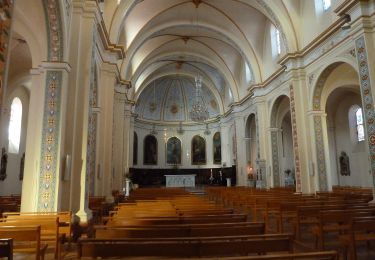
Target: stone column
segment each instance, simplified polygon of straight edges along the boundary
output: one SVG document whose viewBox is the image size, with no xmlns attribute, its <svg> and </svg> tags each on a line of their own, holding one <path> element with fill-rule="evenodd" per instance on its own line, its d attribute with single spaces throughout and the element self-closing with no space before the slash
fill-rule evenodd
<svg viewBox="0 0 375 260">
<path fill-rule="evenodd" d="M 62 127 L 62 123 L 65 118 L 65 111 L 67 95 L 66 89 L 68 73 L 70 69 L 69 65 L 65 63 L 55 62 L 52 63 L 44 62 L 39 69 L 32 70 L 32 85 L 36 87 L 31 92 L 29 110 L 34 112 L 29 114 L 28 125 L 28 135 L 34 138 L 27 138 L 26 149 L 24 184 L 22 190 L 22 194 L 29 194 L 29 196 L 22 196 L 21 211 L 55 211 L 60 210 L 60 199 L 62 195 L 60 178 L 61 179 L 62 170 L 61 164 L 64 134 Z"/>
<path fill-rule="evenodd" d="M 117 68 L 115 64 L 102 63 L 100 68 L 99 99 L 100 112 L 99 117 L 99 134 L 98 132 L 99 145 L 97 161 L 98 161 L 96 179 L 98 184 L 96 188 L 97 189 L 96 194 L 100 196 L 106 196 L 107 201 L 113 201 L 111 185 L 110 181 L 112 177 L 112 142 L 114 103 L 115 86 L 117 83 Z"/>
<path fill-rule="evenodd" d="M 326 113 L 323 111 L 310 111 L 308 114 L 310 119 L 311 127 L 313 130 L 311 134 L 312 138 L 311 139 L 313 155 L 312 157 L 313 159 L 310 166 L 311 172 L 310 176 L 311 180 L 310 188 L 313 193 L 318 190 L 323 191 L 331 190 L 331 185 L 330 176 L 327 174 L 330 173 L 330 169 L 328 147 L 328 141 L 326 119 Z"/>
<path fill-rule="evenodd" d="M 364 33 L 355 40 L 356 50 L 356 55 L 358 63 L 359 71 L 360 88 L 361 92 L 362 103 L 364 122 L 365 134 L 369 155 L 370 166 L 373 183 L 373 197 L 375 198 L 375 113 L 374 105 L 375 93 L 373 84 L 375 72 L 375 64 L 374 66 L 375 59 L 373 55 L 375 55 L 374 33 L 365 31 Z M 375 203 L 375 199 L 374 199 L 371 203 Z"/>
<path fill-rule="evenodd" d="M 228 167 L 232 166 L 233 159 L 232 156 L 233 152 L 230 150 L 230 146 L 231 142 L 232 142 L 230 133 L 229 131 L 230 127 L 221 119 L 220 126 L 221 137 L 222 153 L 222 163 L 223 167 Z M 190 149 L 189 152 L 190 154 Z"/>
<path fill-rule="evenodd" d="M 256 132 L 257 154 L 256 158 L 257 168 L 259 174 L 258 178 L 260 179 L 257 186 L 263 188 L 267 187 L 268 180 L 267 175 L 267 162 L 265 158 L 267 158 L 267 149 L 266 151 L 267 143 L 267 131 L 266 131 L 268 119 L 267 118 L 267 108 L 266 104 L 263 100 L 259 100 L 256 104 L 257 108 L 256 109 L 255 122 L 256 120 Z"/>
<path fill-rule="evenodd" d="M 279 137 L 281 133 L 281 129 L 277 128 L 268 128 L 268 130 L 270 134 L 270 144 L 272 163 L 272 180 L 270 183 L 272 187 L 281 187 L 280 178 L 279 155 Z"/>
<path fill-rule="evenodd" d="M 237 116 L 235 119 L 236 144 L 237 154 L 236 162 L 237 172 L 237 186 L 247 186 L 247 182 L 246 165 L 247 167 L 246 152 L 245 133 L 245 118 L 241 116 Z"/>
<path fill-rule="evenodd" d="M 290 69 L 287 74 L 290 79 L 289 86 L 290 107 L 292 131 L 293 149 L 294 162 L 295 172 L 296 192 L 310 193 L 315 192 L 315 180 L 313 179 L 311 158 L 312 156 L 311 146 L 315 146 L 310 137 L 315 134 L 310 131 L 312 129 L 306 116 L 309 105 L 305 98 L 309 96 L 309 89 L 306 80 L 306 75 L 304 70 L 298 68 L 292 69 L 296 64 L 291 61 L 289 65 Z M 327 184 L 326 170 L 321 169 L 320 177 L 321 176 L 322 185 L 321 189 L 326 190 L 331 186 Z M 325 137 L 324 142 L 328 140 L 325 132 Z M 327 143 L 325 143 L 324 147 L 328 148 Z M 326 123 L 324 119 L 324 124 Z"/>
<path fill-rule="evenodd" d="M 132 119 L 133 121 L 131 110 L 131 105 L 126 102 L 125 105 L 124 117 L 123 140 L 123 174 L 119 177 L 121 177 L 118 183 L 119 186 L 118 189 L 123 188 L 125 183 L 125 174 L 129 174 L 129 169 L 132 164 L 130 153 L 132 153 L 133 144 L 131 143 L 133 133 L 131 123 Z"/>
<path fill-rule="evenodd" d="M 123 189 L 122 177 L 124 173 L 124 157 L 125 159 L 124 150 L 124 127 L 126 126 L 125 113 L 126 100 L 126 96 L 125 92 L 116 91 L 115 93 L 113 109 L 114 117 L 113 124 L 114 122 L 113 129 L 112 137 L 113 147 L 113 154 L 111 176 L 112 181 L 113 180 L 117 179 L 117 183 L 107 184 L 111 186 L 116 185 L 117 188 L 121 190 Z"/>
<path fill-rule="evenodd" d="M 87 158 L 89 130 L 89 117 L 91 112 L 90 101 L 90 84 L 92 83 L 93 71 L 92 69 L 95 62 L 94 39 L 94 35 L 97 31 L 96 25 L 100 19 L 98 7 L 95 1 L 79 0 L 74 0 L 72 3 L 73 12 L 72 17 L 72 22 L 75 26 L 71 27 L 69 47 L 69 61 L 73 69 L 69 84 L 69 105 L 67 109 L 66 132 L 67 137 L 66 142 L 66 154 L 70 154 L 72 159 L 71 167 L 70 190 L 70 198 L 69 209 L 76 213 L 82 223 L 87 222 L 91 217 L 91 211 L 88 207 L 90 173 L 93 171 L 88 171 Z"/>
</svg>

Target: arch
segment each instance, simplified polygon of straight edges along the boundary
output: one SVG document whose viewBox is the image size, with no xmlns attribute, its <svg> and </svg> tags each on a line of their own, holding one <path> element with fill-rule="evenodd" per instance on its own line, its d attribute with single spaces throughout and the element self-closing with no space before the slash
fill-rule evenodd
<svg viewBox="0 0 375 260">
<path fill-rule="evenodd" d="M 263 0 L 259 0 L 255 1 L 263 8 L 261 9 L 257 9 L 273 22 L 277 28 L 279 28 L 282 33 L 282 37 L 287 51 L 292 51 L 297 49 L 297 42 L 293 27 L 290 22 L 289 16 L 286 10 L 279 7 L 275 3 L 271 2 L 267 2 Z M 120 35 L 124 22 L 129 14 L 139 1 L 137 0 L 131 0 L 127 1 L 121 1 L 114 14 L 109 31 L 109 35 L 111 42 L 118 43 Z M 234 1 L 238 1 L 253 7 L 254 3 L 252 0 L 232 0 Z M 282 13 L 284 17 L 280 17 Z"/>
<path fill-rule="evenodd" d="M 246 154 L 247 166 L 249 167 L 249 171 L 247 173 L 249 178 L 254 179 L 254 173 L 256 172 L 257 162 L 260 156 L 258 152 L 259 151 L 258 147 L 259 143 L 258 136 L 258 131 L 257 121 L 256 117 L 257 117 L 256 113 L 251 113 L 247 118 L 245 128 Z"/>
<path fill-rule="evenodd" d="M 172 165 L 177 165 L 181 164 L 182 152 L 182 144 L 180 139 L 174 136 L 168 139 L 166 145 L 166 163 Z"/>
<path fill-rule="evenodd" d="M 43 6 L 45 11 L 45 15 L 47 23 L 48 47 L 48 60 L 56 62 L 57 61 L 62 61 L 63 55 L 63 48 L 64 46 L 63 35 L 62 18 L 60 10 L 60 1 L 52 0 L 43 0 Z"/>
<path fill-rule="evenodd" d="M 234 76 L 231 70 L 220 60 L 215 60 L 199 53 L 195 53 L 190 51 L 184 51 L 185 54 L 202 61 L 212 67 L 218 70 L 226 81 L 234 96 L 236 101 L 238 101 L 240 93 L 239 92 L 239 88 Z M 176 54 L 177 57 L 182 54 L 178 52 L 170 52 L 170 51 L 166 53 L 159 53 L 147 59 L 144 59 L 133 76 L 132 80 L 135 84 L 136 87 L 142 85 L 142 78 L 147 78 L 148 75 L 154 72 L 163 65 L 162 62 L 157 62 Z M 173 73 L 176 73 L 176 70 L 173 70 Z M 156 68 L 150 67 L 152 66 L 156 66 Z"/>
<path fill-rule="evenodd" d="M 361 98 L 358 85 L 356 91 L 346 86 L 335 88 L 329 95 L 325 108 L 327 115 L 326 123 L 327 127 L 322 128 L 327 137 L 326 155 L 327 169 L 327 181 L 333 185 L 345 186 L 349 185 L 367 187 L 371 182 L 368 173 L 370 166 L 367 157 L 365 142 L 358 142 L 357 128 L 356 111 L 362 106 Z M 345 161 L 351 163 L 345 168 L 342 161 L 345 156 Z M 338 73 L 340 76 L 342 73 Z"/>
<path fill-rule="evenodd" d="M 329 95 L 333 90 L 326 87 L 327 81 L 334 71 L 341 65 L 345 64 L 349 66 L 355 71 L 358 77 L 357 71 L 355 67 L 350 63 L 343 60 L 337 60 L 322 69 L 315 83 L 315 87 L 313 89 L 313 94 L 311 100 L 311 107 L 314 112 L 312 119 L 313 120 L 315 144 L 317 171 L 318 186 L 320 190 L 325 191 L 329 189 L 330 180 L 328 177 L 328 167 L 330 166 L 326 163 L 330 161 L 329 156 L 326 152 L 325 148 L 328 144 L 326 124 L 323 124 L 325 107 L 324 101 L 327 102 Z"/>
<path fill-rule="evenodd" d="M 275 99 L 271 107 L 270 122 L 270 126 L 271 126 L 270 130 L 271 146 L 272 159 L 273 181 L 273 185 L 276 187 L 282 185 L 281 179 L 280 166 L 281 168 L 280 161 L 280 150 L 279 152 L 280 142 L 281 128 L 281 124 L 285 115 L 285 111 L 282 113 L 280 113 L 280 109 L 283 105 L 286 106 L 287 101 L 289 105 L 289 112 L 290 110 L 290 99 L 288 95 L 282 94 Z"/>
<path fill-rule="evenodd" d="M 206 141 L 203 137 L 199 135 L 194 135 L 191 142 L 191 151 L 192 165 L 201 165 L 206 164 Z"/>
<path fill-rule="evenodd" d="M 225 31 L 220 27 L 206 24 L 198 24 L 198 27 L 217 34 L 225 39 L 226 43 L 239 53 L 246 62 L 250 65 L 250 69 L 254 79 L 261 82 L 262 78 L 260 59 L 256 55 L 255 50 L 248 46 L 242 44 L 242 40 L 233 40 L 236 38 L 232 35 L 227 35 Z M 180 21 L 173 24 L 168 23 L 148 28 L 148 30 L 144 29 L 148 33 L 141 34 L 135 38 L 133 43 L 129 48 L 128 56 L 126 60 L 127 62 L 122 65 L 121 73 L 124 75 L 129 76 L 130 72 L 130 68 L 131 62 L 130 62 L 139 49 L 149 40 L 159 36 L 160 32 L 165 30 L 177 28 L 190 27 L 186 25 L 184 21 Z M 172 40 L 182 40 L 180 36 Z M 200 42 L 198 39 L 190 39 L 195 41 Z"/>
<path fill-rule="evenodd" d="M 143 157 L 143 164 L 146 165 L 157 165 L 158 157 L 158 143 L 157 138 L 153 135 L 148 135 L 144 138 Z"/>
</svg>

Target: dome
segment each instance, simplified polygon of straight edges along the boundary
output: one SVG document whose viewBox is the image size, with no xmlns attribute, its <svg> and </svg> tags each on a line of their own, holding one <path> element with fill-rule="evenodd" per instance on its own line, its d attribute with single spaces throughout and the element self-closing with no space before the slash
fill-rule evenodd
<svg viewBox="0 0 375 260">
<path fill-rule="evenodd" d="M 194 79 L 186 77 L 172 77 L 168 76 L 157 80 L 149 84 L 143 89 L 138 98 L 136 103 L 135 112 L 138 116 L 138 119 L 142 119 L 148 121 L 177 122 L 192 122 L 189 113 L 191 111 L 193 102 L 195 99 L 195 84 Z M 219 102 L 211 90 L 202 81 L 202 95 L 208 109 L 210 120 L 220 115 L 220 104 Z"/>
</svg>

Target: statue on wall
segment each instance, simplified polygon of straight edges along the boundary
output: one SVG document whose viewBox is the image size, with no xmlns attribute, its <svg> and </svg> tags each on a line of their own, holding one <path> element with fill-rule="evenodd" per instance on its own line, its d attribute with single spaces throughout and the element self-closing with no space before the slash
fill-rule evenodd
<svg viewBox="0 0 375 260">
<path fill-rule="evenodd" d="M 2 149 L 1 161 L 0 170 L 0 180 L 3 181 L 5 180 L 7 175 L 6 176 L 6 172 L 8 156 L 4 147 Z"/>
<path fill-rule="evenodd" d="M 23 153 L 20 163 L 20 169 L 19 180 L 23 180 L 24 172 L 25 157 L 25 153 Z"/>
<path fill-rule="evenodd" d="M 340 174 L 343 176 L 350 176 L 350 167 L 349 158 L 346 152 L 342 151 L 341 154 L 341 156 L 339 158 L 340 170 Z"/>
</svg>

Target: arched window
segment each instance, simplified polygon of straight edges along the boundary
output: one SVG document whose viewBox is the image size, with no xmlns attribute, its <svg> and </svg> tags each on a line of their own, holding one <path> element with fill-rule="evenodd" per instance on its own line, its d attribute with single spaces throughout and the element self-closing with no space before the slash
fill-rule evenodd
<svg viewBox="0 0 375 260">
<path fill-rule="evenodd" d="M 323 9 L 324 11 L 328 10 L 331 6 L 331 0 L 322 0 L 323 4 Z"/>
<path fill-rule="evenodd" d="M 250 68 L 250 67 L 246 61 L 245 64 L 245 77 L 246 83 L 249 83 L 252 79 L 252 74 Z"/>
<path fill-rule="evenodd" d="M 181 164 L 181 153 L 182 155 L 181 141 L 176 137 L 172 137 L 167 140 L 167 145 L 166 143 L 167 149 L 167 164 L 178 165 L 176 164 Z"/>
<path fill-rule="evenodd" d="M 356 119 L 356 124 L 357 136 L 358 142 L 363 141 L 364 141 L 365 138 L 364 133 L 363 119 L 362 108 L 358 108 L 356 111 L 355 115 Z"/>
<path fill-rule="evenodd" d="M 20 139 L 21 135 L 22 117 L 22 104 L 21 100 L 17 97 L 15 97 L 12 102 L 11 106 L 11 110 L 8 135 L 9 141 L 8 149 L 9 153 L 18 153 L 19 151 Z"/>
<path fill-rule="evenodd" d="M 276 27 L 272 25 L 271 28 L 271 40 L 272 52 L 272 56 L 277 56 L 281 54 L 281 38 L 280 32 Z"/>
<path fill-rule="evenodd" d="M 157 165 L 157 153 L 158 145 L 156 137 L 152 135 L 149 135 L 145 137 L 144 142 L 144 147 L 143 151 L 144 155 L 144 164 L 147 165 Z"/>
<path fill-rule="evenodd" d="M 206 143 L 204 138 L 198 135 L 197 135 L 193 137 L 192 142 L 191 149 L 192 159 L 192 163 L 193 165 L 197 165 L 206 164 Z"/>
<path fill-rule="evenodd" d="M 221 154 L 221 139 L 220 132 L 216 132 L 213 137 L 213 160 L 214 164 L 221 164 L 221 159 L 222 161 Z"/>
</svg>

